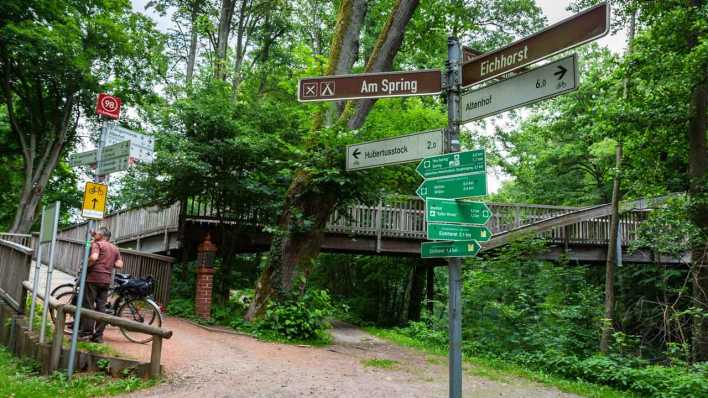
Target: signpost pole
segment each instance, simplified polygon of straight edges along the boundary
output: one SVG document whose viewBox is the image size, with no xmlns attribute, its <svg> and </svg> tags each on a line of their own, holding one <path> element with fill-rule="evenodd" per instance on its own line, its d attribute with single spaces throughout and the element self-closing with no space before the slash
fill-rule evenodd
<svg viewBox="0 0 708 398">
<path fill-rule="evenodd" d="M 462 398 L 461 316 L 461 261 L 459 257 L 449 259 L 448 267 L 449 291 L 448 305 L 449 329 L 449 398 Z M 448 127 L 447 132 L 446 148 L 448 152 L 460 152 L 459 132 L 460 104 L 460 92 L 461 76 L 460 72 L 461 52 L 459 40 L 454 37 L 448 37 L 448 56 L 446 76 L 447 80 Z"/>
<path fill-rule="evenodd" d="M 32 297 L 30 307 L 30 313 L 28 329 L 32 332 L 36 303 L 40 269 L 41 271 L 42 240 L 44 229 L 44 214 L 45 206 L 43 206 L 41 215 L 40 226 L 40 230 L 37 242 L 36 258 L 35 265 L 33 280 Z"/>
<path fill-rule="evenodd" d="M 85 236 L 85 250 L 81 270 L 79 282 L 79 290 L 77 300 L 77 307 L 74 319 L 68 365 L 67 374 L 68 379 L 70 380 L 74 371 L 76 353 L 80 323 L 81 312 L 85 290 L 85 283 L 88 265 L 88 261 L 90 253 L 91 239 L 90 231 L 95 229 L 96 224 L 95 220 L 89 220 Z M 97 160 L 96 165 L 96 173 L 94 177 L 94 182 L 100 182 L 99 173 L 103 171 L 101 170 L 102 160 L 102 152 L 106 138 L 107 124 L 105 120 L 102 124 L 100 138 L 96 153 Z"/>
<path fill-rule="evenodd" d="M 54 205 L 54 214 L 52 226 L 52 239 L 50 245 L 48 268 L 47 272 L 44 295 L 45 299 L 41 319 L 40 336 L 39 340 L 40 344 L 44 344 L 45 331 L 49 305 L 49 300 L 51 289 L 52 277 L 54 265 L 54 257 L 57 234 L 57 226 L 60 213 L 60 203 L 58 200 Z"/>
</svg>

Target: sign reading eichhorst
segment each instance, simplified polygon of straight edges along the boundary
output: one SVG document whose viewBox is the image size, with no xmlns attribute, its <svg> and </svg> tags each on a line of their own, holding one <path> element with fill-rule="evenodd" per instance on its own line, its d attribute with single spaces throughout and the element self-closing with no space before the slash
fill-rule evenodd
<svg viewBox="0 0 708 398">
<path fill-rule="evenodd" d="M 524 38 L 502 48 L 477 57 L 462 65 L 462 86 L 467 86 L 479 83 L 535 62 L 571 48 L 594 40 L 607 34 L 609 30 L 609 7 L 607 3 L 601 3 L 564 20 L 530 36 Z"/>
<path fill-rule="evenodd" d="M 347 146 L 346 157 L 346 168 L 348 171 L 408 162 L 418 160 L 428 156 L 439 154 L 443 152 L 443 144 L 444 134 L 443 130 L 432 130 L 393 138 L 356 144 Z"/>
<path fill-rule="evenodd" d="M 479 119 L 565 93 L 577 89 L 577 64 L 575 55 L 570 56 L 534 69 L 530 71 L 461 95 L 461 121 L 466 122 Z"/>
<path fill-rule="evenodd" d="M 421 70 L 419 71 L 371 73 L 348 75 L 325 76 L 299 79 L 298 88 L 298 98 L 299 102 L 318 101 L 405 96 L 432 95 L 441 93 L 442 87 L 442 76 L 440 70 Z"/>
</svg>

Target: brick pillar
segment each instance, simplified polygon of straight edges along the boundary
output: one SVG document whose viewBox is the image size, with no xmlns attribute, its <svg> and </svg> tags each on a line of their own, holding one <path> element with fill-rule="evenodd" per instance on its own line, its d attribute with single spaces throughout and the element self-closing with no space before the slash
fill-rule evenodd
<svg viewBox="0 0 708 398">
<path fill-rule="evenodd" d="M 212 292 L 214 268 L 203 266 L 199 266 L 196 271 L 197 272 L 196 283 L 195 311 L 198 316 L 203 319 L 211 319 Z"/>
<path fill-rule="evenodd" d="M 195 302 L 195 311 L 198 316 L 203 319 L 211 319 L 212 292 L 213 286 L 213 277 L 214 271 L 213 264 L 215 255 L 217 251 L 217 247 L 210 241 L 210 234 L 206 234 L 203 242 L 197 247 L 197 270 Z"/>
</svg>

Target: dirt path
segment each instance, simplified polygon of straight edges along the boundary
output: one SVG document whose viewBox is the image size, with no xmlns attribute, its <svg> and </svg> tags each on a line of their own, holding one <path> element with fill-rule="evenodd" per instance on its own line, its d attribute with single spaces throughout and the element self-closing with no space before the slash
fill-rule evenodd
<svg viewBox="0 0 708 398">
<path fill-rule="evenodd" d="M 175 335 L 163 345 L 163 362 L 168 374 L 168 381 L 154 388 L 129 395 L 133 397 L 296 397 L 447 397 L 447 363 L 439 357 L 432 358 L 421 353 L 390 344 L 349 325 L 338 323 L 332 331 L 334 341 L 332 345 L 319 348 L 261 342 L 251 337 L 208 331 L 178 318 L 167 318 L 165 326 L 173 330 Z M 521 397 L 576 397 L 547 387 L 521 380 L 503 382 L 487 380 L 466 374 L 463 386 L 465 396 L 478 398 Z M 132 356 L 145 358 L 149 356 L 150 345 L 138 345 L 129 343 L 114 329 L 107 331 L 106 341 L 115 349 Z M 373 358 L 393 360 L 397 362 L 391 370 L 365 366 L 363 362 Z"/>
</svg>

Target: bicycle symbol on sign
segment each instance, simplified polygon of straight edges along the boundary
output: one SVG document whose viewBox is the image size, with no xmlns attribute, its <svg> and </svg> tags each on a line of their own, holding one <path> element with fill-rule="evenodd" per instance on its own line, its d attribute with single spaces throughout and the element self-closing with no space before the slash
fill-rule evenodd
<svg viewBox="0 0 708 398">
<path fill-rule="evenodd" d="M 100 194 L 102 195 L 104 193 L 102 187 L 93 185 L 89 190 L 89 193 L 92 194 Z"/>
</svg>

